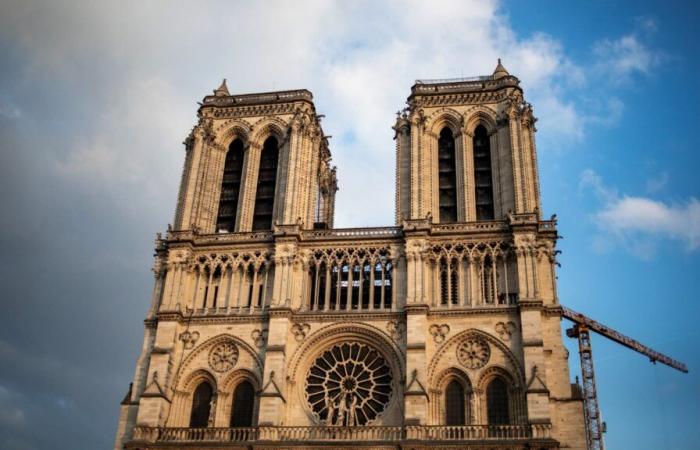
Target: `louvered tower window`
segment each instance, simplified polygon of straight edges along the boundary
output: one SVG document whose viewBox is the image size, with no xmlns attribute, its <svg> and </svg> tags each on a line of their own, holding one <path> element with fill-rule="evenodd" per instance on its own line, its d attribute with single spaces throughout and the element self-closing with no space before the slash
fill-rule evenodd
<svg viewBox="0 0 700 450">
<path fill-rule="evenodd" d="M 234 391 L 230 427 L 251 427 L 253 422 L 254 396 L 254 389 L 252 384 L 248 381 L 240 382 Z"/>
<path fill-rule="evenodd" d="M 487 401 L 488 425 L 500 425 L 509 424 L 508 391 L 506 382 L 501 377 L 495 377 L 489 384 L 486 391 Z"/>
<path fill-rule="evenodd" d="M 223 179 L 222 180 L 216 231 L 219 232 L 233 232 L 235 229 L 235 223 L 237 215 L 238 201 L 240 191 L 244 154 L 244 149 L 243 142 L 239 139 L 235 139 L 230 145 L 225 159 Z"/>
<path fill-rule="evenodd" d="M 193 396 L 192 407 L 190 419 L 190 427 L 196 428 L 201 427 L 207 427 L 209 419 L 211 403 L 213 392 L 211 385 L 205 381 L 198 385 Z"/>
<path fill-rule="evenodd" d="M 463 386 L 456 380 L 452 380 L 447 386 L 445 392 L 446 425 L 466 425 L 465 404 L 465 395 Z"/>
<path fill-rule="evenodd" d="M 484 126 L 480 125 L 475 129 L 473 142 L 476 200 L 476 216 L 477 220 L 494 220 L 493 188 L 490 145 L 488 133 Z"/>
<path fill-rule="evenodd" d="M 455 141 L 451 130 L 446 126 L 440 133 L 438 141 L 438 161 L 439 183 L 439 218 L 441 223 L 452 222 L 457 222 L 457 192 L 455 156 Z"/>
<path fill-rule="evenodd" d="M 253 230 L 268 230 L 272 229 L 272 220 L 275 195 L 277 169 L 279 152 L 277 139 L 273 137 L 269 137 L 265 142 L 261 153 L 253 220 Z"/>
</svg>

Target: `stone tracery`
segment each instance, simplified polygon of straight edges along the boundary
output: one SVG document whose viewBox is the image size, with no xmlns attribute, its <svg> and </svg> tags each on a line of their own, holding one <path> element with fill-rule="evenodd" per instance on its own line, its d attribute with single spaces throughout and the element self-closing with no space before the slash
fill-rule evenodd
<svg viewBox="0 0 700 450">
<path fill-rule="evenodd" d="M 309 370 L 306 380 L 306 397 L 313 412 L 319 421 L 327 425 L 348 426 L 365 425 L 377 419 L 388 405 L 392 392 L 392 376 L 390 367 L 378 351 L 365 344 L 357 342 L 351 342 L 335 345 L 318 356 Z"/>
</svg>

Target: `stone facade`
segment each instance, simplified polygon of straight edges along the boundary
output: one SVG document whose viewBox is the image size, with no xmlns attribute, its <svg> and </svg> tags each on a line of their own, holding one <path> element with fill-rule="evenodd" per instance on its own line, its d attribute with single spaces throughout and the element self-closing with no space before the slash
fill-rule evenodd
<svg viewBox="0 0 700 450">
<path fill-rule="evenodd" d="M 333 218 L 336 179 L 331 156 L 310 92 L 305 90 L 231 96 L 225 83 L 200 104 L 199 122 L 185 142 L 186 155 L 174 226 L 156 240 L 155 289 L 145 324 L 144 343 L 130 390 L 122 403 L 115 448 L 319 448 L 585 448 L 582 402 L 576 385 L 571 386 L 567 357 L 560 330 L 561 312 L 556 292 L 556 221 L 541 219 L 532 107 L 524 101 L 519 81 L 499 64 L 493 75 L 472 79 L 417 82 L 396 121 L 396 226 L 378 228 L 334 229 Z M 262 175 L 261 154 L 271 136 L 278 154 L 269 229 L 253 229 Z M 236 183 L 234 219 L 229 230 L 218 229 L 227 176 Z M 228 154 L 237 138 L 242 144 L 241 180 L 230 174 Z"/>
</svg>

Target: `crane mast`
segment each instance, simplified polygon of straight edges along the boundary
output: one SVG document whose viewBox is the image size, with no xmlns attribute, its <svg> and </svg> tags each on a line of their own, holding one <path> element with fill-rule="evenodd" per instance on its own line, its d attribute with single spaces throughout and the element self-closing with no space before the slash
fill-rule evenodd
<svg viewBox="0 0 700 450">
<path fill-rule="evenodd" d="M 582 314 L 562 306 L 562 316 L 574 323 L 573 327 L 566 330 L 567 336 L 578 339 L 580 360 L 582 373 L 582 382 L 584 405 L 584 415 L 588 450 L 604 450 L 604 444 L 602 434 L 602 424 L 598 402 L 590 336 L 590 331 L 595 332 L 650 358 L 652 363 L 660 362 L 684 373 L 688 372 L 686 365 L 652 349 Z"/>
</svg>

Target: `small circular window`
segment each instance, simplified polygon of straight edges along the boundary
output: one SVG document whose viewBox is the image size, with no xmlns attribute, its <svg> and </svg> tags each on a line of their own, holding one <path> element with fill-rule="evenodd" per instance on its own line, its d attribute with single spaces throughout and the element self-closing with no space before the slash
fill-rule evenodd
<svg viewBox="0 0 700 450">
<path fill-rule="evenodd" d="M 312 411 L 319 420 L 329 426 L 357 426 L 369 424 L 382 414 L 388 405 L 392 391 L 392 376 L 390 367 L 378 351 L 364 344 L 355 341 L 335 345 L 317 357 L 309 370 L 306 380 L 306 397 Z"/>
</svg>

